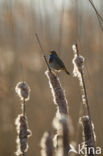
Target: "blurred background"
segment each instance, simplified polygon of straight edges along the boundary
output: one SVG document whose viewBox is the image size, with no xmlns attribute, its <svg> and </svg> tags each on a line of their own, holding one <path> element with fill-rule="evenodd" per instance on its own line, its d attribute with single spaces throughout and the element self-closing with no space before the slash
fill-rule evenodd
<svg viewBox="0 0 103 156">
<path fill-rule="evenodd" d="M 47 57 L 50 50 L 56 50 L 65 63 L 67 68 L 70 72 L 71 76 L 67 76 L 63 71 L 59 75 L 62 86 L 65 90 L 69 106 L 69 112 L 72 119 L 72 123 L 75 130 L 71 138 L 71 141 L 76 141 L 78 123 L 81 101 L 81 94 L 78 80 L 72 76 L 73 67 L 72 61 L 73 57 L 72 44 L 78 43 L 80 52 L 85 58 L 85 77 L 89 101 L 92 119 L 94 123 L 97 140 L 97 146 L 103 147 L 103 138 L 102 134 L 103 130 L 103 71 L 103 32 L 102 32 L 96 15 L 88 0 L 83 1 L 83 0 L 35 0 L 0 0 L 0 121 L 1 125 L 0 132 L 0 155 L 5 156 L 13 156 L 16 149 L 16 131 L 14 123 L 17 115 L 21 113 L 21 109 L 19 97 L 15 94 L 15 87 L 18 82 L 24 80 L 29 84 L 31 91 L 30 99 L 27 103 L 27 113 L 29 125 L 32 132 L 32 136 L 29 140 L 29 146 L 28 155 L 33 156 L 40 156 L 40 141 L 42 136 L 45 131 L 53 131 L 52 125 L 52 121 L 56 111 L 56 107 L 53 103 L 51 92 L 45 72 L 47 68 L 44 61 L 39 47 L 34 34 L 38 33 L 41 42 Z M 103 17 L 103 0 L 93 0 L 96 7 Z M 78 142 L 82 142 L 81 133 Z"/>
</svg>

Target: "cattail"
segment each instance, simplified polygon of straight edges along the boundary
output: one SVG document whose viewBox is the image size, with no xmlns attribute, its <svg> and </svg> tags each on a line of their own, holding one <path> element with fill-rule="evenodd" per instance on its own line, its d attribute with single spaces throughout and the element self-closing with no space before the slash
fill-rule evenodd
<svg viewBox="0 0 103 156">
<path fill-rule="evenodd" d="M 67 115 L 68 113 L 68 103 L 66 98 L 65 93 L 61 86 L 59 79 L 53 72 L 47 71 L 46 72 L 46 76 L 47 76 L 49 80 L 49 84 L 52 92 L 54 102 L 57 106 L 57 115 L 63 115 L 63 114 Z"/>
<path fill-rule="evenodd" d="M 90 156 L 94 156 L 95 154 L 94 155 L 95 151 L 94 144 L 92 137 L 92 133 L 90 124 L 89 119 L 89 117 L 88 116 L 84 116 L 80 118 L 80 123 L 82 124 L 84 132 L 83 131 L 83 136 L 85 137 L 83 137 L 85 144 L 86 149 L 87 147 L 87 155 Z M 93 134 L 96 142 L 96 136 L 94 130 L 94 126 L 92 122 L 92 126 Z"/>
<path fill-rule="evenodd" d="M 56 147 L 56 155 L 59 156 L 69 156 L 69 148 L 70 150 L 69 141 L 70 143 L 69 138 L 69 127 L 68 120 L 69 122 L 68 117 L 69 116 L 64 115 L 60 117 L 62 118 L 61 119 L 55 118 L 53 121 L 53 125 L 54 127 L 57 131 L 57 133 L 54 138 L 54 144 Z"/>
<path fill-rule="evenodd" d="M 53 140 L 54 140 L 53 143 L 54 143 L 55 151 L 56 156 L 68 156 L 69 150 L 69 144 L 70 140 L 69 142 L 70 129 L 72 126 L 71 122 L 70 121 L 69 123 L 70 119 L 68 111 L 68 103 L 66 98 L 65 93 L 62 87 L 61 86 L 60 80 L 59 79 L 53 72 L 47 71 L 46 70 L 46 74 L 49 80 L 49 83 L 53 97 L 54 105 L 55 103 L 57 107 L 57 111 L 56 116 L 53 123 L 55 130 L 56 128 L 56 133 Z"/>
<path fill-rule="evenodd" d="M 80 84 L 82 95 L 82 103 L 85 104 L 86 108 L 86 110 L 88 117 L 89 126 L 91 134 L 91 138 L 94 149 L 96 148 L 95 144 L 95 140 L 93 130 L 91 118 L 90 110 L 89 106 L 87 93 L 86 88 L 84 77 L 83 73 L 83 69 L 84 65 L 83 66 L 84 59 L 83 57 L 79 55 L 78 46 L 76 45 L 74 45 L 72 46 L 74 54 L 73 62 L 74 68 L 73 73 L 75 77 L 78 77 Z M 83 110 L 84 112 L 86 111 L 84 110 Z M 84 106 L 83 108 L 85 109 Z M 85 129 L 84 130 L 85 132 Z"/>
<path fill-rule="evenodd" d="M 53 156 L 54 150 L 52 138 L 50 133 L 46 132 L 45 132 L 41 140 L 41 149 L 42 147 L 41 151 L 41 155 L 44 156 Z"/>
<path fill-rule="evenodd" d="M 83 71 L 84 63 L 83 65 L 84 61 L 84 57 L 79 55 L 78 52 L 77 48 L 76 50 L 76 45 L 73 45 L 72 48 L 74 53 L 74 57 L 72 62 L 74 66 L 73 73 L 73 74 L 76 78 L 77 76 L 80 81 L 80 85 L 82 85 L 82 81 L 81 72 Z"/>
<path fill-rule="evenodd" d="M 27 152 L 28 148 L 28 144 L 27 142 L 28 136 L 29 138 L 31 136 L 31 132 L 28 128 L 27 117 L 26 117 L 21 114 L 19 115 L 18 116 L 15 122 L 18 136 L 17 137 L 16 141 L 17 145 L 17 149 L 16 154 L 18 156 L 21 154 L 23 154 L 25 156 L 26 155 L 25 152 Z"/>
<path fill-rule="evenodd" d="M 25 101 L 29 100 L 30 92 L 30 88 L 26 82 L 21 82 L 17 83 L 17 84 L 15 88 L 16 93 L 17 93 L 21 100 L 24 100 L 25 98 Z"/>
<path fill-rule="evenodd" d="M 19 82 L 16 86 L 15 90 L 18 95 L 19 96 L 22 103 L 21 102 L 22 106 L 22 113 L 17 117 L 15 122 L 17 133 L 18 134 L 17 137 L 16 141 L 17 145 L 17 149 L 16 154 L 18 156 L 22 154 L 24 156 L 26 156 L 26 153 L 28 149 L 28 145 L 27 141 L 28 137 L 32 136 L 31 135 L 31 132 L 28 127 L 27 117 L 26 116 L 26 112 L 25 105 L 27 100 L 29 100 L 30 89 L 26 82 Z"/>
</svg>

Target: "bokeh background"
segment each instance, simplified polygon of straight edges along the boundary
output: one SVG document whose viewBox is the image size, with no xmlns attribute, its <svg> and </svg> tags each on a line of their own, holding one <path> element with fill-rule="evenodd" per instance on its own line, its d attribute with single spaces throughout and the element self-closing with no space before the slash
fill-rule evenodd
<svg viewBox="0 0 103 156">
<path fill-rule="evenodd" d="M 72 61 L 73 57 L 72 44 L 78 42 L 80 52 L 85 58 L 85 77 L 92 119 L 94 123 L 97 140 L 97 146 L 103 147 L 103 134 L 102 136 L 103 128 L 103 32 L 102 32 L 96 15 L 88 0 L 83 1 L 83 0 L 27 0 L 0 0 L 0 125 L 0 155 L 5 156 L 13 156 L 16 149 L 16 132 L 14 123 L 17 116 L 21 111 L 20 101 L 15 92 L 15 87 L 17 82 L 24 80 L 30 85 L 31 91 L 30 99 L 27 104 L 27 113 L 29 125 L 32 132 L 32 136 L 29 140 L 29 146 L 28 155 L 33 156 L 40 156 L 40 141 L 42 136 L 45 131 L 53 131 L 52 125 L 52 121 L 55 114 L 56 110 L 48 83 L 47 77 L 44 75 L 47 68 L 44 61 L 39 47 L 34 34 L 38 33 L 40 40 L 45 51 L 47 58 L 49 51 L 55 49 L 63 60 L 71 73 L 71 77 L 62 72 L 59 74 L 62 85 L 66 92 L 67 99 L 69 104 L 69 110 L 74 129 L 74 133 L 70 141 L 76 141 L 78 123 L 81 101 L 81 95 L 78 80 L 72 76 L 73 66 Z M 103 0 L 94 0 L 96 7 L 103 17 Z M 79 143 L 82 142 L 80 133 Z"/>
</svg>

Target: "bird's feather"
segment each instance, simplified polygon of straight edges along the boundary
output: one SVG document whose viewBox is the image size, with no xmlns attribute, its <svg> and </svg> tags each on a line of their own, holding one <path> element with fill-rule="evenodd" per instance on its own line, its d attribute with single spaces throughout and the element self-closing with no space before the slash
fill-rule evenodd
<svg viewBox="0 0 103 156">
<path fill-rule="evenodd" d="M 59 57 L 55 56 L 54 59 L 56 59 L 57 64 L 62 68 L 66 67 L 65 66 L 63 62 Z"/>
<path fill-rule="evenodd" d="M 52 63 L 53 61 L 53 55 L 50 55 L 49 58 L 49 63 Z"/>
</svg>

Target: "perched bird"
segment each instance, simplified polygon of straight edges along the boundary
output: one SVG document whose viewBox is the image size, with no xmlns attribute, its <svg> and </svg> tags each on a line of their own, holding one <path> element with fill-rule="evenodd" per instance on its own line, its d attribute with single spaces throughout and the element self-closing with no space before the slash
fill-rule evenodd
<svg viewBox="0 0 103 156">
<path fill-rule="evenodd" d="M 69 76 L 71 74 L 69 73 L 61 59 L 59 58 L 56 52 L 57 51 L 52 50 L 54 51 L 50 51 L 49 60 L 49 66 L 55 70 L 58 71 L 64 70 Z"/>
</svg>

